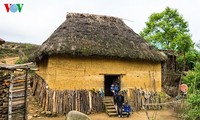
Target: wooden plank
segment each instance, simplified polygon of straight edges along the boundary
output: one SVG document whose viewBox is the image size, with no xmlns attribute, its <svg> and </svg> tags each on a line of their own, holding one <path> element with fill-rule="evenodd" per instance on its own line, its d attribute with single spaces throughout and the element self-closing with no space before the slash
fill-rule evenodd
<svg viewBox="0 0 200 120">
<path fill-rule="evenodd" d="M 27 106 L 28 108 L 27 99 L 27 95 L 28 97 L 27 93 L 28 87 L 28 82 L 27 84 L 28 80 L 28 69 L 26 69 L 25 82 L 25 90 L 24 95 L 25 93 L 24 98 L 24 103 L 25 101 L 24 106 L 25 106 L 24 110 L 25 108 L 24 113 L 24 120 L 27 120 L 28 119 L 27 116 L 28 111 L 27 108 L 28 110 Z"/>
<path fill-rule="evenodd" d="M 23 69 L 31 68 L 35 68 L 35 65 L 31 62 L 32 63 L 18 64 L 14 65 L 4 64 L 0 64 L 0 69 L 3 70 L 10 70 Z"/>
<path fill-rule="evenodd" d="M 12 114 L 11 116 L 12 112 L 12 101 L 13 93 L 12 95 L 13 87 L 13 83 L 14 71 L 11 71 L 10 85 L 9 88 L 9 103 L 8 112 L 9 116 L 8 114 L 8 120 L 12 120 Z"/>
<path fill-rule="evenodd" d="M 58 99 L 57 96 L 58 92 L 57 94 L 57 91 L 54 91 L 53 94 L 53 99 L 52 97 L 53 101 L 53 112 L 56 112 L 57 109 L 56 108 L 57 104 L 56 106 L 56 99 Z"/>
</svg>

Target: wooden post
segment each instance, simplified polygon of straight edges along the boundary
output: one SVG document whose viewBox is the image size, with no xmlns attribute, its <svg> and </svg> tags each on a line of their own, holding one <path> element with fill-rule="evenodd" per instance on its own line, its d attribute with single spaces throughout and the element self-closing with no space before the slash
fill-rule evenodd
<svg viewBox="0 0 200 120">
<path fill-rule="evenodd" d="M 181 81 L 183 73 L 182 71 L 180 78 L 178 89 L 178 96 L 180 96 L 180 92 L 181 82 L 183 81 Z"/>
<path fill-rule="evenodd" d="M 24 120 L 27 120 L 27 96 L 28 84 L 27 86 L 28 78 L 28 67 L 26 70 L 25 83 L 25 87 L 24 100 L 25 109 L 24 110 Z"/>
<path fill-rule="evenodd" d="M 78 91 L 76 89 L 76 100 L 75 98 L 76 104 L 76 111 L 78 111 Z"/>
<path fill-rule="evenodd" d="M 155 72 L 153 72 L 152 74 L 153 80 L 153 84 L 155 94 L 156 92 L 156 81 L 154 76 Z"/>
<path fill-rule="evenodd" d="M 89 110 L 91 113 L 92 109 L 92 94 L 89 90 Z"/>
<path fill-rule="evenodd" d="M 57 111 L 56 106 L 57 108 L 56 103 L 56 99 L 59 99 L 57 98 L 56 97 L 56 90 L 54 90 L 53 95 L 53 112 L 56 112 Z"/>
<path fill-rule="evenodd" d="M 43 110 L 48 111 L 48 107 L 49 99 L 48 101 L 49 95 L 49 89 L 47 85 L 46 84 L 45 90 L 46 88 L 46 95 L 45 100 L 46 98 L 44 105 L 45 103 L 44 107 L 45 106 L 44 108 L 46 108 Z M 53 110 L 53 112 L 54 112 L 54 111 Z"/>
<path fill-rule="evenodd" d="M 13 85 L 14 71 L 12 70 L 10 75 L 11 75 L 10 79 L 9 92 L 9 100 L 8 113 L 8 120 L 12 120 L 12 99 Z"/>
</svg>

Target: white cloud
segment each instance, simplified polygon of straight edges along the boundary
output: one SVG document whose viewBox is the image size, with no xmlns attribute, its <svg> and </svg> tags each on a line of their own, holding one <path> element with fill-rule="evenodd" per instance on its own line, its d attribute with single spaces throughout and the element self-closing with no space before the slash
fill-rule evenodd
<svg viewBox="0 0 200 120">
<path fill-rule="evenodd" d="M 200 9 L 199 5 L 200 2 L 195 0 L 166 0 L 128 0 L 124 1 L 120 0 L 63 0 L 56 1 L 56 0 L 14 0 L 16 1 L 10 0 L 0 0 L 0 37 L 6 40 L 11 41 L 31 43 L 38 44 L 42 44 L 53 32 L 61 23 L 65 20 L 67 12 L 73 12 L 88 13 L 114 16 L 127 19 L 134 22 L 125 21 L 137 34 L 145 27 L 145 23 L 150 15 L 155 12 L 160 12 L 164 10 L 166 6 L 177 9 L 179 13 L 183 15 L 183 16 L 189 23 L 189 28 L 191 32 L 193 40 L 197 42 L 200 37 L 199 32 L 200 34 L 200 18 L 197 13 Z M 21 13 L 6 13 L 5 6 L 4 8 L 4 3 L 24 3 Z"/>
</svg>

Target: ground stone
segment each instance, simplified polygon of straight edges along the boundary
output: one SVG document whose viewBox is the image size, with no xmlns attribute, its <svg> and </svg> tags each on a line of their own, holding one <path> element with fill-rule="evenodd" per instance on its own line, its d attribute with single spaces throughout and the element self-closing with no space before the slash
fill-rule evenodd
<svg viewBox="0 0 200 120">
<path fill-rule="evenodd" d="M 36 114 L 31 117 L 40 117 L 40 115 Z"/>
<path fill-rule="evenodd" d="M 50 111 L 46 111 L 46 115 L 51 115 L 53 113 Z"/>
<path fill-rule="evenodd" d="M 40 113 L 43 117 L 46 113 L 46 111 L 43 111 Z"/>
<path fill-rule="evenodd" d="M 86 114 L 76 111 L 71 111 L 66 115 L 66 119 L 64 120 L 91 120 Z"/>
<path fill-rule="evenodd" d="M 51 116 L 52 117 L 56 117 L 57 115 L 57 113 L 53 112 Z"/>
</svg>

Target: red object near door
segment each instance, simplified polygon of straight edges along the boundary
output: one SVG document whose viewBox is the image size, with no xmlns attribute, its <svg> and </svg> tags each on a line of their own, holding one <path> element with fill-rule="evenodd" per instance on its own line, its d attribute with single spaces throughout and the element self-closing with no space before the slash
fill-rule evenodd
<svg viewBox="0 0 200 120">
<path fill-rule="evenodd" d="M 181 84 L 180 90 L 183 92 L 187 92 L 188 88 L 189 87 L 185 84 Z"/>
</svg>

